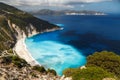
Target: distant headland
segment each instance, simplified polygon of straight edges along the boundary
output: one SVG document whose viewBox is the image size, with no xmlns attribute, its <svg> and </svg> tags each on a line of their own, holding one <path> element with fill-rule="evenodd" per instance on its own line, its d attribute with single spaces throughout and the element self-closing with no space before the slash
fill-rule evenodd
<svg viewBox="0 0 120 80">
<path fill-rule="evenodd" d="M 108 15 L 106 13 L 95 11 L 82 10 L 78 11 L 74 10 L 56 10 L 44 9 L 40 9 L 42 10 L 34 11 L 30 11 L 31 14 L 38 15 Z"/>
</svg>

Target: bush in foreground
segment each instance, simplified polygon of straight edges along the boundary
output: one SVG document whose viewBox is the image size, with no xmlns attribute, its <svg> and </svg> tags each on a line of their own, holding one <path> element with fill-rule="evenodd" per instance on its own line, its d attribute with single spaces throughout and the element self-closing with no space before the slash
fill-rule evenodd
<svg viewBox="0 0 120 80">
<path fill-rule="evenodd" d="M 28 65 L 26 61 L 25 60 L 20 58 L 17 56 L 7 56 L 3 57 L 2 63 L 9 64 L 13 63 L 15 67 L 16 65 L 19 69 L 20 68 L 24 67 Z"/>
<path fill-rule="evenodd" d="M 56 71 L 52 69 L 50 69 L 46 70 L 43 66 L 35 65 L 37 66 L 33 66 L 33 70 L 40 71 L 38 72 L 45 73 L 50 73 L 54 75 L 57 75 Z"/>
<path fill-rule="evenodd" d="M 92 55 L 88 56 L 87 61 L 87 66 L 97 66 L 102 68 L 108 71 L 109 72 L 113 73 L 118 77 L 120 78 L 120 56 L 115 54 L 116 53 L 112 52 L 103 51 L 101 52 L 96 52 Z"/>
<path fill-rule="evenodd" d="M 101 80 L 105 78 L 114 78 L 114 75 L 113 74 L 106 71 L 101 68 L 97 67 L 88 67 L 85 69 L 78 69 L 80 68 L 72 69 L 70 68 L 63 71 L 63 74 L 67 77 L 72 77 L 73 80 Z"/>
</svg>

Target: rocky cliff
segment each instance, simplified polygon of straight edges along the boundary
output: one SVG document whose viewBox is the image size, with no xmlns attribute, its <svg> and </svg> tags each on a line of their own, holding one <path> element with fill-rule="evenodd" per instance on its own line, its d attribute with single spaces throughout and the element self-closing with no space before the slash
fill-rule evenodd
<svg viewBox="0 0 120 80">
<path fill-rule="evenodd" d="M 0 51 L 1 51 L 14 47 L 15 44 L 18 38 L 19 39 L 25 37 L 31 36 L 36 34 L 39 33 L 50 31 L 56 30 L 61 28 L 59 28 L 59 27 L 46 21 L 39 19 L 26 12 L 20 10 L 16 8 L 6 4 L 2 3 L 0 3 Z"/>
</svg>

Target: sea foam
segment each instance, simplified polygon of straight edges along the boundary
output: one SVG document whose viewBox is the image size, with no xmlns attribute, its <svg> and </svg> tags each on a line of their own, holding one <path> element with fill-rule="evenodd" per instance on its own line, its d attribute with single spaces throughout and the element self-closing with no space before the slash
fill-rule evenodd
<svg viewBox="0 0 120 80">
<path fill-rule="evenodd" d="M 85 64 L 86 62 L 86 57 L 82 55 L 82 53 L 77 50 L 73 47 L 69 45 L 63 44 L 59 42 L 53 41 L 48 40 L 38 41 L 37 42 L 32 40 L 33 39 L 26 39 L 26 41 L 27 47 L 33 57 L 34 58 L 42 65 L 46 68 L 48 69 L 48 68 L 56 70 L 56 71 L 58 75 L 62 75 L 62 71 L 67 68 L 74 68 L 79 67 Z"/>
</svg>

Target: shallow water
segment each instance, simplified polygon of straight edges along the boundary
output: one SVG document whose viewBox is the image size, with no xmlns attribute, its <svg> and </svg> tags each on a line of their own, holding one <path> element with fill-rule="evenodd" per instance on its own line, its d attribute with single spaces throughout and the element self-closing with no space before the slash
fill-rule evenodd
<svg viewBox="0 0 120 80">
<path fill-rule="evenodd" d="M 119 54 L 120 52 L 120 16 L 36 16 L 38 17 L 53 23 L 65 28 L 61 31 L 56 31 L 37 35 L 26 39 L 26 42 L 25 40 L 28 49 L 33 57 L 41 64 L 45 67 L 48 68 L 55 69 L 59 75 L 61 75 L 63 70 L 67 68 L 74 68 L 79 67 L 85 64 L 86 62 L 86 57 L 96 51 L 100 51 L 104 50 L 113 51 Z"/>
<path fill-rule="evenodd" d="M 59 39 L 58 35 L 59 31 L 55 31 L 57 32 L 52 32 L 48 33 L 40 34 L 30 38 L 26 39 L 26 42 L 28 49 L 34 58 L 42 65 L 46 68 L 48 68 L 56 70 L 56 72 L 60 75 L 62 75 L 62 71 L 67 68 L 69 67 L 70 68 L 79 67 L 85 64 L 86 62 L 86 57 L 82 55 L 82 53 L 72 46 L 67 44 L 65 44 L 59 41 Z"/>
</svg>

